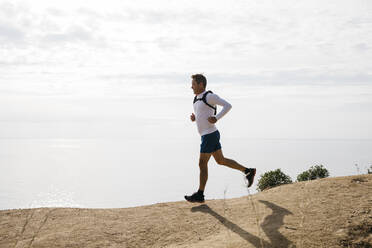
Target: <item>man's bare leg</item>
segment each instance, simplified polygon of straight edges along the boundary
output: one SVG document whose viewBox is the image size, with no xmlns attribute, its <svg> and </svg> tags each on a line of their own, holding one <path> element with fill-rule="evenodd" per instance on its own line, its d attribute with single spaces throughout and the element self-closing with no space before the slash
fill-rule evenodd
<svg viewBox="0 0 372 248">
<path fill-rule="evenodd" d="M 242 171 L 244 173 L 246 169 L 247 168 L 243 166 L 238 163 L 234 160 L 227 158 L 225 158 L 222 152 L 222 149 L 220 149 L 212 153 L 213 156 L 215 160 L 218 164 L 222 165 L 235 169 Z"/>
<path fill-rule="evenodd" d="M 200 153 L 199 164 L 200 171 L 199 186 L 199 190 L 193 194 L 189 196 L 185 194 L 185 199 L 190 202 L 196 202 L 203 203 L 204 201 L 204 191 L 208 177 L 208 162 L 212 154 L 210 153 Z"/>
<path fill-rule="evenodd" d="M 208 162 L 211 156 L 211 153 L 200 153 L 199 163 L 200 173 L 200 177 L 199 190 L 204 191 L 206 183 L 208 179 Z"/>
</svg>

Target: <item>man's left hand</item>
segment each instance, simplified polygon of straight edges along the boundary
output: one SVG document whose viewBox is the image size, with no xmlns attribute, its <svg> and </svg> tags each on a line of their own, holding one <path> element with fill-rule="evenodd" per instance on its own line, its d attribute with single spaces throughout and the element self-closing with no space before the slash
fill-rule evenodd
<svg viewBox="0 0 372 248">
<path fill-rule="evenodd" d="M 210 117 L 209 116 L 208 121 L 213 124 L 217 122 L 217 121 L 216 117 Z"/>
</svg>

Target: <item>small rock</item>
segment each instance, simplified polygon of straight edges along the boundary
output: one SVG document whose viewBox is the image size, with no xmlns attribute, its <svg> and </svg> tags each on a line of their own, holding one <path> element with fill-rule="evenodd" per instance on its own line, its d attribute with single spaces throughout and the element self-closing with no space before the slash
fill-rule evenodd
<svg viewBox="0 0 372 248">
<path fill-rule="evenodd" d="M 347 231 L 344 229 L 340 229 L 336 231 L 335 234 L 335 235 L 343 237 L 341 236 L 347 236 Z"/>
</svg>

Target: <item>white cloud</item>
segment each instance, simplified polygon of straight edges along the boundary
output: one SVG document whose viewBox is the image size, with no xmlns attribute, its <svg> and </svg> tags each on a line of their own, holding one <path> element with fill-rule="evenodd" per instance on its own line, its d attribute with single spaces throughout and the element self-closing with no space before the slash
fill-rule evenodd
<svg viewBox="0 0 372 248">
<path fill-rule="evenodd" d="M 13 26 L 0 23 L 0 40 L 3 42 L 9 41 L 14 42 L 22 41 L 23 40 L 25 35 L 24 34 L 20 29 Z"/>
<path fill-rule="evenodd" d="M 263 71 L 298 70 L 302 68 L 324 68 L 325 74 L 328 67 L 337 67 L 340 73 L 344 68 L 348 75 L 367 72 L 372 55 L 369 48 L 372 37 L 369 31 L 372 23 L 367 10 L 372 9 L 370 5 L 363 6 L 359 1 L 352 3 L 347 1 L 309 2 L 287 0 L 280 2 L 238 1 L 233 5 L 225 1 L 206 1 L 202 3 L 194 1 L 180 1 L 176 2 L 160 1 L 155 4 L 148 1 L 125 2 L 115 1 L 87 3 L 83 1 L 72 1 L 62 2 L 40 0 L 31 2 L 19 1 L 2 3 L 0 22 L 1 55 L 0 63 L 18 65 L 24 60 L 25 65 L 34 63 L 55 64 L 68 68 L 76 63 L 86 68 L 91 68 L 91 73 L 96 73 L 101 67 L 115 74 L 125 73 L 166 74 L 170 71 L 178 72 L 191 71 L 234 73 L 251 75 Z M 354 79 L 365 80 L 361 77 L 349 77 L 343 81 Z M 363 68 L 356 71 L 350 68 Z M 317 75 L 312 76 L 315 80 Z"/>
<path fill-rule="evenodd" d="M 85 28 L 77 26 L 76 27 L 72 27 L 68 30 L 64 32 L 58 33 L 51 33 L 47 34 L 42 38 L 47 42 L 65 42 L 72 41 L 70 42 L 79 41 L 89 41 L 93 39 L 92 34 L 90 31 Z"/>
<path fill-rule="evenodd" d="M 361 43 L 355 44 L 354 47 L 358 52 L 368 52 L 369 49 L 370 51 L 371 47 L 369 45 L 363 42 Z"/>
</svg>

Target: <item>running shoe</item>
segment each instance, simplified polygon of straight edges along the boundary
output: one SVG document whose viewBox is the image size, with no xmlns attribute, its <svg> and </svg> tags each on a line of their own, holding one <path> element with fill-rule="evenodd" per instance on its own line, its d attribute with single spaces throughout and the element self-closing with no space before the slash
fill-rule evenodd
<svg viewBox="0 0 372 248">
<path fill-rule="evenodd" d="M 253 184 L 255 175 L 256 173 L 256 169 L 254 168 L 247 168 L 245 174 L 246 176 L 245 177 L 248 181 L 248 187 L 249 187 Z"/>
<path fill-rule="evenodd" d="M 200 193 L 196 192 L 190 196 L 184 196 L 187 201 L 191 202 L 195 203 L 193 202 L 203 203 L 204 201 L 204 195 L 202 194 L 198 194 Z"/>
</svg>

